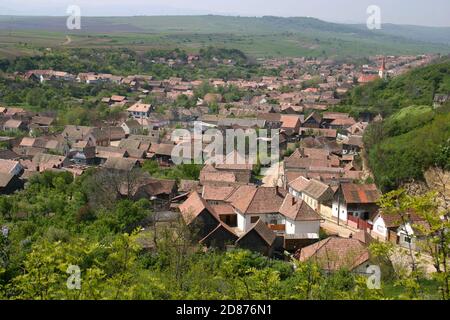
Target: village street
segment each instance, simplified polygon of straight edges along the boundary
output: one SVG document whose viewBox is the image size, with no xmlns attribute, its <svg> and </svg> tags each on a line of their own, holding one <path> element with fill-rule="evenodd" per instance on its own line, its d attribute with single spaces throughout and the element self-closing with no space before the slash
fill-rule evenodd
<svg viewBox="0 0 450 320">
<path fill-rule="evenodd" d="M 280 178 L 284 175 L 283 162 L 279 162 L 279 163 L 274 164 L 269 168 L 262 168 L 261 173 L 263 177 L 262 182 L 264 187 L 273 187 L 277 185 L 281 187 L 282 187 L 282 182 Z"/>
</svg>

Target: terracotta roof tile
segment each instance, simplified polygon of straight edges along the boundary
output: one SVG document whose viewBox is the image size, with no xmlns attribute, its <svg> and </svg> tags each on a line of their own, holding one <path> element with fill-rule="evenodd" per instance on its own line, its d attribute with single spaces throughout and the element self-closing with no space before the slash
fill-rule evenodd
<svg viewBox="0 0 450 320">
<path fill-rule="evenodd" d="M 292 195 L 288 194 L 285 198 L 279 212 L 283 215 L 291 220 L 296 221 L 314 221 L 321 220 L 320 215 L 315 212 L 305 201 L 295 199 Z"/>
<path fill-rule="evenodd" d="M 346 203 L 357 203 L 368 204 L 377 202 L 381 195 L 376 186 L 377 185 L 371 184 L 364 185 L 356 184 L 342 184 L 341 186 Z"/>
<path fill-rule="evenodd" d="M 352 270 L 359 266 L 370 259 L 369 251 L 364 243 L 363 243 L 357 239 L 352 239 L 335 237 L 331 237 L 304 248 L 300 250 L 299 259 L 301 261 L 305 261 L 312 260 L 320 265 L 321 268 L 325 270 L 334 271 L 345 268 Z"/>
<path fill-rule="evenodd" d="M 213 216 L 217 219 L 213 209 L 211 207 L 197 192 L 192 192 L 186 201 L 178 207 L 183 218 L 188 225 L 194 221 L 196 217 L 202 213 L 206 209 Z"/>
</svg>

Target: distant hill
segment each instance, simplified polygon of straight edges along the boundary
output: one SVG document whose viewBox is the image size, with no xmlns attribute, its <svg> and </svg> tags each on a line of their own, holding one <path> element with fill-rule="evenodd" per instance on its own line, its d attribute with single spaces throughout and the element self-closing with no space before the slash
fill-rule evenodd
<svg viewBox="0 0 450 320">
<path fill-rule="evenodd" d="M 414 41 L 418 41 L 430 43 L 445 44 L 450 45 L 450 27 L 428 27 L 424 26 L 404 25 L 387 24 L 383 24 L 381 30 L 375 30 L 374 33 L 376 33 L 409 39 Z M 354 25 L 361 30 L 367 29 L 365 25 Z"/>
<path fill-rule="evenodd" d="M 300 17 L 292 18 L 284 18 L 271 16 L 259 17 L 241 17 L 207 15 L 203 16 L 148 16 L 126 17 L 82 17 L 82 30 L 72 31 L 66 29 L 66 17 L 38 17 L 0 16 L 0 43 L 11 43 L 21 41 L 38 45 L 54 45 L 64 33 L 74 35 L 73 46 L 110 45 L 119 46 L 119 45 L 148 47 L 163 46 L 175 46 L 193 48 L 204 47 L 209 45 L 240 49 L 249 54 L 257 56 L 330 56 L 334 57 L 351 56 L 365 56 L 371 54 L 387 54 L 450 53 L 450 28 L 425 27 L 415 26 L 384 25 L 382 30 L 372 31 L 361 25 L 332 23 L 313 18 Z M 103 36 L 97 41 L 86 41 L 86 35 L 95 36 Z M 20 39 L 8 40 L 7 35 L 13 38 L 16 34 Z"/>
<path fill-rule="evenodd" d="M 324 32 L 336 34 L 351 34 L 361 36 L 378 36 L 386 35 L 418 41 L 431 42 L 441 44 L 450 44 L 450 28 L 386 24 L 382 24 L 382 30 L 372 31 L 367 29 L 365 25 L 342 24 L 327 22 L 315 18 L 301 17 L 284 18 L 272 16 L 256 17 L 241 17 L 207 15 L 203 16 L 147 16 L 125 17 L 82 17 L 83 27 L 81 31 L 93 33 L 102 32 L 137 32 L 188 33 L 225 34 L 229 33 L 244 34 L 262 34 L 287 32 L 311 34 L 311 33 Z M 27 30 L 31 29 L 63 32 L 67 31 L 65 23 L 67 17 L 32 17 L 10 16 L 0 16 L 0 29 Z"/>
</svg>

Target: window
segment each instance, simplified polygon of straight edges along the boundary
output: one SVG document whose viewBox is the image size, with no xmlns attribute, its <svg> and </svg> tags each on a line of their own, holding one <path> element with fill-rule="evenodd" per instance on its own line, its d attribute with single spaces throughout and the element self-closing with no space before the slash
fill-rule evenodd
<svg viewBox="0 0 450 320">
<path fill-rule="evenodd" d="M 251 223 L 255 223 L 259 221 L 260 217 L 258 216 L 254 216 L 256 217 L 251 217 Z"/>
<path fill-rule="evenodd" d="M 411 237 L 405 236 L 404 237 L 404 242 L 409 243 L 413 242 L 412 241 Z"/>
</svg>

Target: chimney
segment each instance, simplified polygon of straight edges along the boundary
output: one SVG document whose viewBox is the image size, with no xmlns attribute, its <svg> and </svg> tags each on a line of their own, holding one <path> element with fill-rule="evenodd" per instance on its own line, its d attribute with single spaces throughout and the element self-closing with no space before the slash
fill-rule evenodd
<svg viewBox="0 0 450 320">
<path fill-rule="evenodd" d="M 351 239 L 353 238 L 353 234 L 351 233 L 349 236 L 350 240 Z"/>
<path fill-rule="evenodd" d="M 280 193 L 279 187 L 280 186 L 276 185 L 276 194 L 280 196 L 282 196 L 281 191 Z"/>
<path fill-rule="evenodd" d="M 292 205 L 293 207 L 296 203 L 296 199 L 293 195 L 292 197 Z"/>
</svg>

